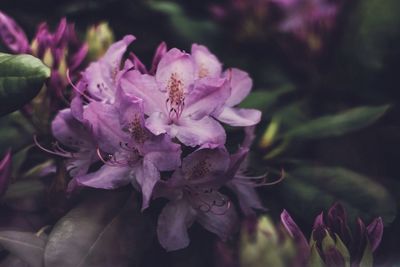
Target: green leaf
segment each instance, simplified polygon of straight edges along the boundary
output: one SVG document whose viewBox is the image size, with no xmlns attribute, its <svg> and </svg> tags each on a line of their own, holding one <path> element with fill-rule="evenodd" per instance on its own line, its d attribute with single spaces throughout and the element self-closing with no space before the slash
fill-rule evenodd
<svg viewBox="0 0 400 267">
<path fill-rule="evenodd" d="M 152 226 L 148 218 L 140 212 L 140 207 L 136 198 L 129 197 L 129 192 L 125 191 L 99 191 L 84 200 L 79 206 L 72 210 L 57 223 L 50 234 L 48 242 L 45 249 L 44 260 L 45 258 L 45 266 L 72 267 L 117 266 L 136 266 L 140 260 L 140 256 L 152 240 L 153 235 Z"/>
<path fill-rule="evenodd" d="M 0 154 L 4 154 L 9 148 L 13 148 L 13 151 L 17 151 L 24 148 L 28 145 L 33 143 L 33 139 L 34 129 L 28 120 L 18 111 L 16 111 L 6 116 L 0 117 L 0 129 L 1 127 L 0 136 Z"/>
<path fill-rule="evenodd" d="M 387 104 L 383 106 L 373 107 L 358 107 L 338 114 L 320 117 L 307 122 L 286 132 L 283 136 L 284 138 L 295 139 L 293 138 L 302 139 L 314 139 L 339 136 L 363 128 L 373 123 L 381 117 L 382 117 L 389 107 Z"/>
<path fill-rule="evenodd" d="M 283 190 L 282 194 L 289 210 L 306 221 L 311 222 L 315 216 L 323 210 L 328 210 L 335 201 L 340 201 L 346 208 L 351 218 L 354 219 L 358 216 L 362 218 L 366 221 L 370 221 L 380 215 L 386 224 L 393 221 L 396 215 L 396 202 L 386 188 L 369 178 L 362 175 L 346 169 L 338 167 L 317 167 L 303 166 L 288 172 L 287 177 L 282 183 Z"/>
<path fill-rule="evenodd" d="M 399 43 L 398 42 L 400 22 L 400 16 L 398 16 L 400 8 L 400 2 L 397 0 L 365 0 L 357 2 L 354 10 L 349 17 L 349 22 L 346 26 L 347 29 L 344 36 L 344 51 L 343 60 L 345 64 L 353 62 L 357 62 L 369 69 L 375 70 L 383 67 L 385 56 L 389 55 L 397 49 Z M 392 51 L 388 50 L 392 47 Z"/>
<path fill-rule="evenodd" d="M 147 3 L 149 7 L 155 11 L 162 13 L 167 15 L 175 32 L 186 40 L 192 42 L 203 42 L 214 37 L 218 36 L 218 29 L 216 25 L 210 21 L 206 20 L 196 20 L 191 17 L 186 15 L 184 11 L 179 4 L 173 2 L 165 1 L 148 1 Z"/>
<path fill-rule="evenodd" d="M 0 231 L 0 246 L 4 248 L 14 255 L 19 258 L 33 267 L 43 267 L 43 257 L 44 249 L 46 241 L 39 237 L 33 233 L 13 231 Z"/>
<path fill-rule="evenodd" d="M 242 108 L 250 108 L 259 109 L 264 111 L 270 109 L 277 101 L 281 96 L 294 90 L 294 89 L 293 85 L 289 84 L 286 85 L 274 90 L 268 91 L 263 90 L 261 91 L 257 91 L 250 93 L 248 97 L 239 105 Z"/>
<path fill-rule="evenodd" d="M 0 115 L 6 114 L 21 108 L 37 95 L 42 87 L 46 79 L 50 77 L 50 69 L 38 59 L 30 55 L 13 55 L 0 53 Z"/>
</svg>

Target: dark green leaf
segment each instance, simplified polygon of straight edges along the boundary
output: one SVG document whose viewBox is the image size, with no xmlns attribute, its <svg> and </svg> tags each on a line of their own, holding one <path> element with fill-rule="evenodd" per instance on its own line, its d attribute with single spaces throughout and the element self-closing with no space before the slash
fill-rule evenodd
<svg viewBox="0 0 400 267">
<path fill-rule="evenodd" d="M 3 199 L 4 203 L 8 206 L 15 210 L 32 212 L 37 211 L 43 208 L 45 200 L 45 187 L 44 183 L 39 180 L 28 179 L 30 180 L 25 180 L 16 182 L 10 185 Z"/>
<path fill-rule="evenodd" d="M 293 91 L 294 87 L 292 85 L 288 84 L 288 85 L 282 87 L 278 89 L 269 91 L 264 91 L 266 90 L 252 92 L 240 105 L 240 107 L 245 108 L 252 108 L 259 109 L 264 111 L 270 109 L 277 101 L 281 96 L 292 91 Z"/>
<path fill-rule="evenodd" d="M 370 107 L 360 107 L 354 108 L 342 113 L 334 115 L 325 116 L 312 120 L 290 130 L 283 135 L 283 137 L 291 139 L 295 138 L 308 139 L 313 139 L 331 137 L 339 136 L 365 127 L 371 124 L 380 118 L 388 110 L 389 106 L 385 105 L 386 106 Z"/>
<path fill-rule="evenodd" d="M 284 199 L 288 206 L 288 209 L 304 219 L 310 221 L 323 210 L 327 210 L 335 201 L 340 201 L 347 209 L 351 217 L 360 216 L 367 222 L 371 221 L 375 217 L 381 216 L 386 224 L 394 220 L 396 213 L 396 205 L 395 201 L 388 191 L 381 185 L 369 178 L 346 169 L 337 167 L 313 167 L 305 166 L 299 167 L 288 174 L 286 180 L 282 181 Z"/>
<path fill-rule="evenodd" d="M 125 191 L 109 191 L 107 192 L 98 192 L 85 200 L 82 204 L 72 210 L 57 223 L 51 233 L 45 251 L 45 266 L 73 267 L 132 266 L 140 260 L 140 256 L 152 240 L 153 234 L 148 218 L 141 213 L 137 200 L 127 196 L 130 194 Z"/>
<path fill-rule="evenodd" d="M 165 1 L 149 1 L 148 4 L 150 8 L 156 11 L 167 15 L 170 21 L 172 26 L 175 30 L 178 35 L 191 42 L 204 42 L 211 37 L 216 35 L 218 30 L 215 24 L 210 21 L 204 20 L 196 20 L 191 17 L 186 15 L 184 11 L 179 4 L 173 2 Z"/>
<path fill-rule="evenodd" d="M 26 232 L 10 231 L 0 231 L 0 246 L 9 251 L 13 255 L 19 258 L 33 267 L 43 267 L 43 257 L 44 249 L 46 241 L 33 233 Z"/>
<path fill-rule="evenodd" d="M 0 129 L 1 127 L 0 136 L 0 153 L 4 154 L 7 149 L 11 148 L 15 151 L 23 148 L 34 142 L 32 137 L 34 130 L 30 123 L 21 113 L 17 111 L 10 114 L 6 116 L 0 117 Z"/>
<path fill-rule="evenodd" d="M 365 67 L 369 69 L 379 69 L 383 66 L 385 57 L 389 51 L 388 48 L 393 47 L 394 50 L 397 46 L 392 42 L 400 36 L 399 32 L 400 22 L 400 16 L 398 16 L 400 8 L 400 2 L 397 0 L 363 0 L 356 3 L 355 10 L 351 13 L 345 34 L 344 41 L 345 52 L 343 60 L 347 62 L 358 62 Z"/>
<path fill-rule="evenodd" d="M 0 53 L 0 116 L 16 110 L 22 107 L 38 94 L 46 79 L 50 77 L 50 69 L 38 59 L 29 55 L 12 55 Z"/>
</svg>

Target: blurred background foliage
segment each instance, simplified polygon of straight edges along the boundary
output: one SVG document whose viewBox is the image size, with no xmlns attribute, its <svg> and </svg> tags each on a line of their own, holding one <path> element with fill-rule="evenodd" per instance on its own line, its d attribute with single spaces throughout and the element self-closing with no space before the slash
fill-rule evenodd
<svg viewBox="0 0 400 267">
<path fill-rule="evenodd" d="M 0 9 L 15 19 L 32 39 L 37 25 L 44 20 L 54 27 L 62 16 L 74 22 L 81 38 L 85 38 L 87 28 L 102 21 L 107 21 L 117 40 L 125 34 L 132 33 L 138 38 L 131 47 L 146 63 L 150 62 L 154 50 L 160 41 L 166 41 L 168 47 L 177 47 L 189 51 L 192 42 L 205 44 L 227 67 L 234 66 L 248 71 L 254 80 L 254 91 L 242 105 L 246 107 L 258 108 L 263 111 L 263 120 L 257 128 L 257 138 L 251 158 L 251 172 L 258 174 L 268 171 L 270 177 L 278 177 L 281 169 L 285 170 L 286 178 L 277 185 L 260 189 L 259 192 L 272 217 L 276 217 L 284 207 L 297 219 L 302 228 L 310 230 L 313 218 L 322 210 L 327 210 L 337 199 L 345 205 L 352 219 L 359 216 L 368 221 L 377 216 L 382 216 L 386 227 L 378 261 L 383 264 L 400 260 L 395 252 L 400 245 L 400 220 L 396 215 L 399 209 L 400 193 L 399 163 L 400 155 L 400 109 L 398 105 L 400 99 L 398 62 L 400 62 L 400 2 L 396 0 L 367 0 L 337 1 L 341 6 L 333 28 L 328 32 L 320 32 L 318 44 L 312 40 L 300 41 L 289 34 L 277 32 L 274 22 L 275 16 L 282 16 L 272 7 L 259 7 L 258 14 L 251 10 L 228 12 L 233 1 L 189 0 L 172 1 L 92 0 L 2 0 Z M 37 129 L 32 128 L 18 112 L 1 118 L 0 148 L 2 156 L 9 147 L 13 147 L 15 171 L 22 165 L 32 173 L 35 166 L 32 162 L 47 163 L 42 160 L 23 162 L 27 151 L 31 150 L 32 136 Z M 193 244 L 186 250 L 172 253 L 168 257 L 174 266 L 203 266 L 212 262 L 211 236 L 195 227 L 190 232 L 203 238 L 192 238 Z M 5 199 L 18 198 L 19 192 L 27 187 L 14 187 Z M 242 134 L 228 128 L 235 137 L 230 143 L 236 145 Z M 215 8 L 223 8 L 227 12 L 222 19 L 215 14 Z M 44 188 L 37 184 L 27 189 L 36 192 Z"/>
</svg>

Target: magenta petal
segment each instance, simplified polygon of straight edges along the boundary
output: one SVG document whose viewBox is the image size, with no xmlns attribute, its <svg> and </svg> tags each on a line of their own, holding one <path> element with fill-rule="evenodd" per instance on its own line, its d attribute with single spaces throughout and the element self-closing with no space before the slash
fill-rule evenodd
<svg viewBox="0 0 400 267">
<path fill-rule="evenodd" d="M 308 248 L 308 243 L 304 235 L 300 229 L 294 221 L 286 210 L 284 210 L 281 214 L 281 221 L 287 231 L 292 238 L 303 248 Z"/>
<path fill-rule="evenodd" d="M 231 126 L 243 127 L 256 125 L 261 120 L 261 116 L 262 114 L 259 110 L 251 109 L 243 109 L 237 108 L 225 107 L 221 113 L 216 117 L 218 120 Z"/>
<path fill-rule="evenodd" d="M 216 234 L 223 240 L 227 240 L 230 235 L 234 233 L 237 229 L 238 219 L 236 211 L 233 205 L 228 206 L 223 208 L 225 210 L 220 213 L 216 213 L 211 211 L 207 212 L 198 212 L 196 218 L 199 223 L 206 229 L 211 232 Z"/>
<path fill-rule="evenodd" d="M 143 75 L 137 71 L 129 71 L 122 76 L 120 80 L 120 86 L 122 90 L 126 93 L 131 94 L 143 100 L 144 112 L 150 116 L 154 112 L 164 112 L 166 103 L 166 98 L 164 93 L 160 92 L 157 84 L 153 76 L 147 75 Z"/>
<path fill-rule="evenodd" d="M 252 80 L 249 76 L 248 73 L 238 69 L 234 68 L 233 68 L 226 71 L 225 70 L 224 76 L 228 78 L 227 79 L 231 81 L 231 94 L 229 98 L 226 102 L 226 106 L 232 107 L 240 103 L 249 94 L 253 84 Z"/>
<path fill-rule="evenodd" d="M 119 166 L 115 166 L 103 165 L 98 171 L 85 175 L 75 177 L 76 181 L 78 184 L 90 187 L 102 189 L 114 189 L 128 184 L 132 181 L 132 177 L 130 173 L 131 172 L 131 168 L 127 166 L 125 167 Z"/>
<path fill-rule="evenodd" d="M 92 132 L 96 139 L 96 141 L 101 149 L 106 152 L 113 153 L 120 149 L 120 144 L 125 141 L 128 135 L 122 131 L 121 126 L 119 122 L 119 114 L 115 107 L 115 106 L 106 104 L 99 102 L 91 102 L 84 111 L 83 115 L 84 119 L 88 121 L 90 125 Z"/>
<path fill-rule="evenodd" d="M 198 180 L 206 180 L 210 177 L 210 181 L 220 178 L 224 175 L 228 168 L 229 167 L 230 159 L 229 155 L 225 148 L 217 148 L 215 149 L 199 149 L 185 157 L 182 162 L 182 170 L 184 177 L 185 175 L 186 180 L 190 180 L 190 182 L 194 183 Z M 193 172 L 194 169 L 200 169 L 203 165 L 207 166 L 207 173 L 201 173 L 201 177 L 198 177 L 199 173 Z"/>
<path fill-rule="evenodd" d="M 237 196 L 241 209 L 245 216 L 250 216 L 255 214 L 254 210 L 252 209 L 261 210 L 266 210 L 264 206 L 262 204 L 255 189 L 252 186 L 239 183 L 235 183 L 235 181 L 233 181 L 228 184 L 228 186 Z"/>
<path fill-rule="evenodd" d="M 59 112 L 52 122 L 51 126 L 52 132 L 55 138 L 63 144 L 72 148 L 78 149 L 87 148 L 91 148 L 95 147 L 92 137 L 89 132 L 82 123 L 75 119 L 70 109 L 64 109 Z"/>
<path fill-rule="evenodd" d="M 154 112 L 148 119 L 147 117 L 145 124 L 146 128 L 150 130 L 153 134 L 158 135 L 163 134 L 168 132 L 168 133 L 173 139 L 175 137 L 176 133 L 171 132 L 172 126 L 169 125 L 169 120 L 164 113 L 158 112 Z"/>
<path fill-rule="evenodd" d="M 160 135 L 155 137 L 149 142 L 144 145 L 144 149 L 146 154 L 145 159 L 150 161 L 156 166 L 158 170 L 163 171 L 170 171 L 174 170 L 181 165 L 181 146 L 171 141 L 171 138 L 167 135 Z"/>
<path fill-rule="evenodd" d="M 2 160 L 0 162 L 0 200 L 7 190 L 9 182 L 10 182 L 11 174 L 11 163 L 12 165 L 11 156 L 11 152 L 9 149 L 6 154 Z"/>
<path fill-rule="evenodd" d="M 103 59 L 100 59 L 105 61 L 112 66 L 116 66 L 120 64 L 122 57 L 125 52 L 127 48 L 136 38 L 135 36 L 131 35 L 125 35 L 121 41 L 116 42 L 110 46 L 105 54 L 102 58 Z"/>
<path fill-rule="evenodd" d="M 230 89 L 229 84 L 227 80 L 222 78 L 206 78 L 202 79 L 196 83 L 193 89 L 187 96 L 185 100 L 185 107 L 183 111 L 183 116 L 190 116 L 192 119 L 197 120 L 202 118 L 207 115 L 212 114 L 219 114 L 222 110 L 222 108 L 230 95 Z"/>
<path fill-rule="evenodd" d="M 373 252 L 377 249 L 382 239 L 383 233 L 383 222 L 381 217 L 379 217 L 375 219 L 367 226 L 367 232 L 372 251 Z"/>
<path fill-rule="evenodd" d="M 205 46 L 196 44 L 193 44 L 191 50 L 191 54 L 195 62 L 196 66 L 196 75 L 198 78 L 211 77 L 217 77 L 221 76 L 222 70 L 222 65 L 214 54 L 211 53 Z"/>
<path fill-rule="evenodd" d="M 175 80 L 179 81 L 182 86 L 183 92 L 188 92 L 191 88 L 194 81 L 194 65 L 192 59 L 190 55 L 179 50 L 175 48 L 170 50 L 163 56 L 158 65 L 155 77 L 161 91 L 167 91 L 171 79 L 173 76 Z"/>
<path fill-rule="evenodd" d="M 0 40 L 8 49 L 14 53 L 28 53 L 30 49 L 28 40 L 24 32 L 16 22 L 11 18 L 2 12 L 0 10 Z"/>
<path fill-rule="evenodd" d="M 173 128 L 176 129 L 176 137 L 185 145 L 194 147 L 199 146 L 211 148 L 219 147 L 224 145 L 226 140 L 226 134 L 224 128 L 216 121 L 210 117 L 205 116 L 200 120 L 193 120 L 189 118 L 181 118 L 178 125 L 173 125 Z"/>
<path fill-rule="evenodd" d="M 160 174 L 156 167 L 155 167 L 153 163 L 148 160 L 144 159 L 143 164 L 139 167 L 135 169 L 135 174 L 137 183 L 139 184 L 141 189 L 142 195 L 142 211 L 148 207 L 152 195 L 153 189 L 155 185 L 160 179 Z"/>
<path fill-rule="evenodd" d="M 169 251 L 181 249 L 186 247 L 189 245 L 190 241 L 188 234 L 187 229 L 193 223 L 195 216 L 195 212 L 186 201 L 182 200 L 169 202 L 164 208 L 159 216 L 158 220 L 157 231 L 158 239 L 162 247 Z"/>
<path fill-rule="evenodd" d="M 161 59 L 165 54 L 167 51 L 167 46 L 165 42 L 161 42 L 157 48 L 153 58 L 152 65 L 151 69 L 150 69 L 149 73 L 153 75 L 155 74 L 159 63 Z"/>
</svg>

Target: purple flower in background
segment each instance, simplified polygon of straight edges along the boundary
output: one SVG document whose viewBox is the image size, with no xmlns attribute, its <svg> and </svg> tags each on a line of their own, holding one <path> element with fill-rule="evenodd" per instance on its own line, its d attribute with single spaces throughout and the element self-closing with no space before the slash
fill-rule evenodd
<svg viewBox="0 0 400 267">
<path fill-rule="evenodd" d="M 28 40 L 24 32 L 16 22 L 11 18 L 2 12 L 0 10 L 0 41 L 13 53 L 19 54 L 20 53 L 30 53 L 30 48 Z"/>
<path fill-rule="evenodd" d="M 342 205 L 336 202 L 330 209 L 326 217 L 322 213 L 316 217 L 309 245 L 304 235 L 290 216 L 287 211 L 283 211 L 281 215 L 281 221 L 289 234 L 303 251 L 302 256 L 309 257 L 304 252 L 308 246 L 310 255 L 308 260 L 310 264 L 316 264 L 316 262 L 323 262 L 328 266 L 357 266 L 361 266 L 366 257 L 372 257 L 372 253 L 377 249 L 381 241 L 383 233 L 383 223 L 380 217 L 376 218 L 366 227 L 363 221 L 358 217 L 355 232 L 351 233 L 347 220 L 347 215 Z"/>
<path fill-rule="evenodd" d="M 168 133 L 172 138 L 176 137 L 184 144 L 188 146 L 197 146 L 216 147 L 225 144 L 226 135 L 224 130 L 220 124 L 211 117 L 211 114 L 221 109 L 229 96 L 229 90 L 226 78 L 214 78 L 196 79 L 195 72 L 195 66 L 192 57 L 188 54 L 175 48 L 168 51 L 159 62 L 155 76 L 143 74 L 136 70 L 127 72 L 121 79 L 121 88 L 126 92 L 143 99 L 144 109 L 144 113 L 149 116 L 146 120 L 146 126 L 153 134 L 158 135 Z"/>
<path fill-rule="evenodd" d="M 230 157 L 226 150 L 221 148 L 216 149 L 201 149 L 194 152 L 183 159 L 182 166 L 174 172 L 169 180 L 161 184 L 158 189 L 159 195 L 169 198 L 170 202 L 163 209 L 159 217 L 157 231 L 159 240 L 162 246 L 168 251 L 180 249 L 189 245 L 189 239 L 187 230 L 195 220 L 209 231 L 217 234 L 220 238 L 225 239 L 230 235 L 235 228 L 237 217 L 235 210 L 227 197 L 218 191 L 225 181 L 230 162 Z"/>
<path fill-rule="evenodd" d="M 237 105 L 249 94 L 252 88 L 252 80 L 247 73 L 241 70 L 233 68 L 234 69 L 229 69 L 222 73 L 222 65 L 216 57 L 204 46 L 196 44 L 192 45 L 191 53 L 195 63 L 195 75 L 200 78 L 213 77 L 211 78 L 224 77 L 228 79 L 230 86 L 223 89 L 230 91 L 230 97 L 226 100 L 222 110 L 216 110 L 213 114 L 214 117 L 220 121 L 232 126 L 251 126 L 257 124 L 261 118 L 261 113 L 259 110 L 238 108 L 234 107 Z"/>
<path fill-rule="evenodd" d="M 320 38 L 325 32 L 330 30 L 334 25 L 339 9 L 339 1 L 317 0 L 271 0 L 284 12 L 284 17 L 280 23 L 279 28 L 281 31 L 291 33 L 300 40 L 309 44 L 310 48 L 317 51 L 321 46 L 321 42 Z"/>
<path fill-rule="evenodd" d="M 0 162 L 0 200 L 3 195 L 4 195 L 7 190 L 11 175 L 11 151 L 9 150 Z"/>
</svg>

